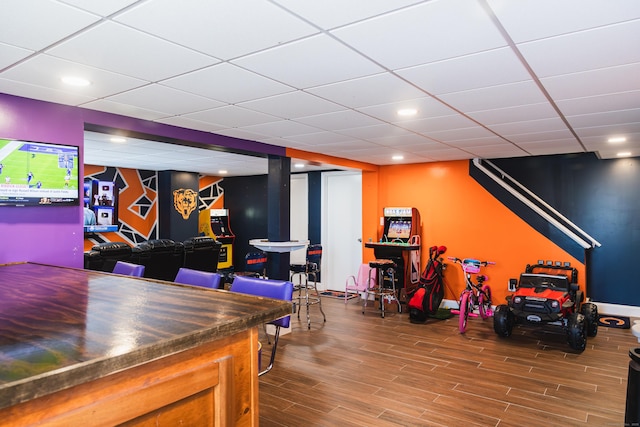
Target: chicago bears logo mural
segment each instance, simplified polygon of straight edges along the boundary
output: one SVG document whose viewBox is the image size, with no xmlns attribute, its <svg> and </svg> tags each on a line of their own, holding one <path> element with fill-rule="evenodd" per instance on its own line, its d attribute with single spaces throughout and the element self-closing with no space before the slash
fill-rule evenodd
<svg viewBox="0 0 640 427">
<path fill-rule="evenodd" d="M 197 208 L 197 202 L 198 194 L 196 191 L 189 189 L 178 189 L 173 191 L 173 195 L 174 205 L 175 209 L 182 215 L 183 219 L 187 220 L 192 212 Z"/>
</svg>

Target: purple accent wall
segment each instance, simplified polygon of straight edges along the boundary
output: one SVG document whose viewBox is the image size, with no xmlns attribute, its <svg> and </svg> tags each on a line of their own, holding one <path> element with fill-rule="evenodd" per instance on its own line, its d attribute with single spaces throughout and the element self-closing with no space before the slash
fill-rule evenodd
<svg viewBox="0 0 640 427">
<path fill-rule="evenodd" d="M 0 207 L 0 263 L 28 261 L 73 267 L 83 267 L 83 245 L 82 212 L 81 207 L 63 207 L 40 206 L 36 207 Z M 81 109 L 0 94 L 0 137 L 57 143 L 83 147 L 83 125 Z M 79 173 L 83 177 L 83 167 L 81 163 Z"/>
<path fill-rule="evenodd" d="M 0 93 L 0 138 L 10 138 L 66 144 L 81 147 L 81 156 L 83 157 L 85 123 L 117 129 L 122 129 L 167 138 L 226 147 L 231 151 L 249 151 L 267 154 L 285 156 L 286 149 L 271 145 L 198 131 L 90 110 L 8 95 Z M 0 207 L 0 263 L 27 261 L 79 268 L 83 268 L 83 216 L 81 207 L 40 207 Z M 80 177 L 84 176 L 84 165 L 80 164 Z"/>
</svg>

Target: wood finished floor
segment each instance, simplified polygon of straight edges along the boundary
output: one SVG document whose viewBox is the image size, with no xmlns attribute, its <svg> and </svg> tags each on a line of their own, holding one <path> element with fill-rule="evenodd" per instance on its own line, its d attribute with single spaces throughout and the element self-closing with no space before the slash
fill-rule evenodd
<svg viewBox="0 0 640 427">
<path fill-rule="evenodd" d="M 281 336 L 275 366 L 271 372 L 260 378 L 260 426 L 489 426 L 512 427 L 559 426 L 623 426 L 630 349 L 639 346 L 636 338 L 627 330 L 600 327 L 596 337 L 588 339 L 586 350 L 580 354 L 571 351 L 561 330 L 554 327 L 516 327 L 511 338 L 498 338 L 493 331 L 492 320 L 471 319 L 467 332 L 463 336 L 457 331 L 457 316 L 447 320 L 430 319 L 426 324 L 410 324 L 407 314 L 389 310 L 384 318 L 371 306 L 363 317 L 360 300 L 352 299 L 345 305 L 342 299 L 323 298 L 323 307 L 328 319 L 324 325 L 317 306 L 311 306 L 311 330 L 307 329 L 303 310 L 300 320 L 292 316 L 292 333 Z"/>
</svg>

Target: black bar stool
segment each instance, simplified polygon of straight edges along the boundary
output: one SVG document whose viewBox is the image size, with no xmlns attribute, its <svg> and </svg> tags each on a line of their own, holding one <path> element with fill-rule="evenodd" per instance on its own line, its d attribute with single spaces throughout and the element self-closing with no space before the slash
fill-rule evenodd
<svg viewBox="0 0 640 427">
<path fill-rule="evenodd" d="M 385 312 L 384 302 L 389 302 L 396 301 L 398 305 L 398 312 L 402 311 L 401 303 L 398 298 L 397 290 L 395 284 L 395 273 L 397 265 L 394 261 L 387 259 L 377 259 L 368 263 L 371 268 L 369 275 L 375 269 L 377 276 L 377 289 L 365 292 L 365 299 L 363 307 L 363 314 L 364 314 L 368 299 L 368 293 L 371 292 L 379 298 L 380 303 L 381 317 L 384 318 Z M 385 275 L 390 278 L 391 286 L 386 288 L 384 284 Z"/>
<path fill-rule="evenodd" d="M 290 264 L 290 280 L 294 285 L 294 290 L 298 290 L 298 320 L 300 316 L 301 304 L 302 298 L 306 307 L 307 325 L 310 330 L 310 316 L 309 309 L 310 305 L 317 304 L 323 317 L 323 321 L 326 322 L 326 317 L 321 304 L 321 295 L 317 288 L 317 280 L 320 272 L 322 252 L 322 246 L 318 244 L 307 247 L 305 264 Z M 314 290 L 310 296 L 309 289 Z M 295 279 L 296 275 L 298 277 L 297 284 Z"/>
</svg>

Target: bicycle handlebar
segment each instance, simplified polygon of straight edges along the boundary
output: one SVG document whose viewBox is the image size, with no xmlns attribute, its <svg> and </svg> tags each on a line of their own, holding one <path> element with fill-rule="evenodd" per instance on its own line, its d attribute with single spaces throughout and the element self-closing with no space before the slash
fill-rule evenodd
<svg viewBox="0 0 640 427">
<path fill-rule="evenodd" d="M 456 263 L 462 263 L 463 260 L 459 258 L 455 257 L 448 256 L 447 258 L 452 261 Z M 480 261 L 480 264 L 485 266 L 490 265 L 494 265 L 497 263 L 490 261 Z"/>
</svg>

